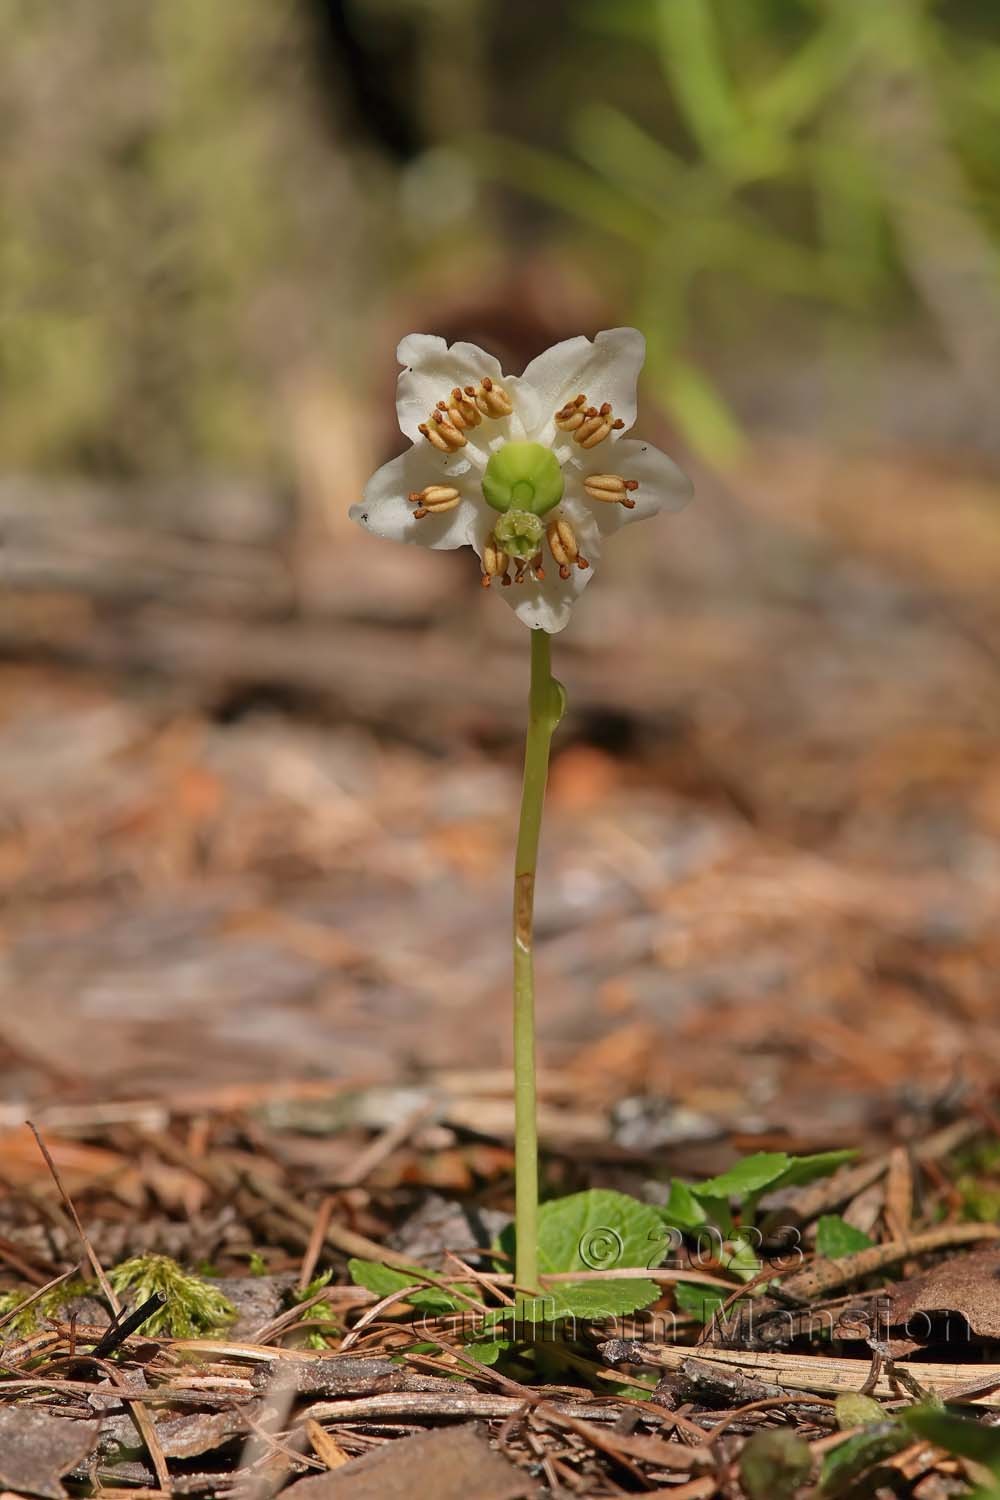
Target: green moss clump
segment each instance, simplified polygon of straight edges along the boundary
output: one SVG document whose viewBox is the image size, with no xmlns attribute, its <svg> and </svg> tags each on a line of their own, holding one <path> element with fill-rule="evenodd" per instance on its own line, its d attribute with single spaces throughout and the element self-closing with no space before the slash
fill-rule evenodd
<svg viewBox="0 0 1000 1500">
<path fill-rule="evenodd" d="M 50 1290 L 0 1328 L 0 1341 L 15 1341 L 30 1337 L 46 1321 L 59 1319 L 70 1303 L 84 1296 L 94 1295 L 95 1285 L 80 1278 L 73 1278 Z M 17 1289 L 0 1294 L 0 1319 L 22 1305 L 30 1295 L 30 1289 Z"/>
<path fill-rule="evenodd" d="M 110 1271 L 108 1279 L 117 1294 L 128 1294 L 135 1306 L 158 1294 L 164 1299 L 164 1305 L 143 1324 L 142 1333 L 153 1337 L 163 1335 L 173 1338 L 197 1338 L 214 1336 L 236 1318 L 236 1310 L 219 1290 L 207 1284 L 202 1278 L 184 1271 L 178 1263 L 168 1256 L 151 1254 L 131 1258 Z"/>
</svg>

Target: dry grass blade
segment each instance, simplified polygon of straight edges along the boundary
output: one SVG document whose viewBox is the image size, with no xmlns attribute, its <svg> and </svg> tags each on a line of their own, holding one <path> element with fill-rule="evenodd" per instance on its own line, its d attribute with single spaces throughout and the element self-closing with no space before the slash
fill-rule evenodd
<svg viewBox="0 0 1000 1500">
<path fill-rule="evenodd" d="M 102 1291 L 115 1315 L 121 1313 L 121 1304 L 108 1279 L 87 1235 L 74 1205 L 66 1191 L 52 1156 L 39 1131 L 33 1123 L 28 1121 L 28 1125 L 33 1134 L 55 1184 L 63 1204 L 73 1222 Z"/>
</svg>

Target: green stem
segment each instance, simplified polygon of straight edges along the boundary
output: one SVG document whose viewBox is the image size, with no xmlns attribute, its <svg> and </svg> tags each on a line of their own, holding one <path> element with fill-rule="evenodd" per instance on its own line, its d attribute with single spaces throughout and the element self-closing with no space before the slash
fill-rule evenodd
<svg viewBox="0 0 1000 1500">
<path fill-rule="evenodd" d="M 564 710 L 565 698 L 561 685 L 551 676 L 551 640 L 547 631 L 531 631 L 531 673 L 522 796 L 515 863 L 513 946 L 514 994 L 515 1187 L 516 1285 L 528 1291 L 538 1291 L 537 1224 L 538 1184 L 533 937 L 534 888 L 551 738 Z"/>
</svg>

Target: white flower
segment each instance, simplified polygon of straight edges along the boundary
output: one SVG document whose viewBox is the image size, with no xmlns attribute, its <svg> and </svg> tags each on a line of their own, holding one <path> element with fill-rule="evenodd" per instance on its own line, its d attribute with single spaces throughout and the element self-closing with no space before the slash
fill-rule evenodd
<svg viewBox="0 0 1000 1500">
<path fill-rule="evenodd" d="M 650 444 L 624 436 L 635 419 L 637 382 L 646 342 L 636 329 L 621 328 L 560 342 L 531 362 L 520 377 L 505 377 L 496 359 L 476 346 L 418 333 L 404 337 L 396 353 L 404 369 L 398 380 L 397 405 L 400 427 L 413 446 L 376 472 L 365 488 L 363 502 L 351 508 L 350 516 L 375 535 L 441 549 L 472 545 L 480 559 L 484 587 L 496 581 L 523 624 L 555 633 L 566 627 L 573 605 L 599 562 L 603 539 L 626 523 L 682 508 L 692 496 L 691 484 L 671 459 Z"/>
</svg>

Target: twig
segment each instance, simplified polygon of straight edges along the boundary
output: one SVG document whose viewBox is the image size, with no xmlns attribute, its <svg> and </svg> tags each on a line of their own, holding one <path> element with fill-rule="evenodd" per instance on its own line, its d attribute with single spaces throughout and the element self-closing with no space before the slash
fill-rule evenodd
<svg viewBox="0 0 1000 1500">
<path fill-rule="evenodd" d="M 325 1196 L 316 1212 L 313 1225 L 303 1257 L 298 1280 L 297 1288 L 300 1293 L 304 1292 L 313 1278 L 315 1270 L 325 1239 L 335 1201 L 334 1196 Z"/>
<path fill-rule="evenodd" d="M 105 1358 L 113 1352 L 157 1312 L 161 1309 L 167 1299 L 163 1293 L 157 1292 L 148 1298 L 137 1308 L 125 1317 L 115 1321 L 92 1350 L 92 1358 Z"/>
<path fill-rule="evenodd" d="M 172 1484 L 165 1456 L 151 1415 L 140 1402 L 131 1407 L 132 1419 L 143 1440 L 149 1455 L 161 1492 L 166 1495 L 172 1494 Z M 121 1394 L 128 1389 L 124 1373 L 111 1363 L 104 1366 L 108 1376 L 112 1383 Z"/>
<path fill-rule="evenodd" d="M 747 1371 L 786 1389 L 838 1393 L 859 1391 L 869 1370 L 868 1361 L 824 1356 L 714 1349 L 709 1354 L 701 1347 L 696 1355 L 700 1363 Z M 967 1387 L 970 1366 L 961 1364 L 895 1362 L 894 1370 L 920 1380 L 927 1389 L 945 1401 L 951 1400 Z M 681 1372 L 694 1351 L 689 1346 L 635 1343 L 629 1347 L 628 1361 Z M 976 1389 L 982 1391 L 982 1405 L 1000 1408 L 1000 1365 L 976 1366 L 979 1378 Z M 875 1395 L 891 1397 L 896 1394 L 891 1377 L 882 1374 L 874 1388 Z"/>
<path fill-rule="evenodd" d="M 1000 1238 L 1000 1225 L 959 1223 L 943 1225 L 924 1232 L 852 1253 L 836 1260 L 819 1259 L 781 1284 L 783 1292 L 805 1302 L 858 1278 L 870 1275 L 904 1259 L 937 1249 Z"/>
<path fill-rule="evenodd" d="M 63 1204 L 70 1216 L 104 1295 L 115 1315 L 120 1314 L 121 1305 L 95 1253 L 75 1208 L 65 1189 L 51 1154 L 39 1131 L 32 1122 L 27 1121 L 28 1126 L 34 1136 L 58 1191 Z"/>
</svg>

